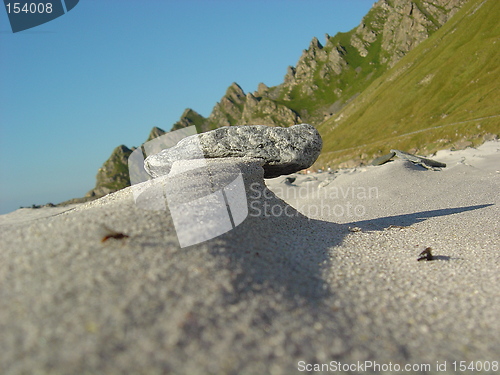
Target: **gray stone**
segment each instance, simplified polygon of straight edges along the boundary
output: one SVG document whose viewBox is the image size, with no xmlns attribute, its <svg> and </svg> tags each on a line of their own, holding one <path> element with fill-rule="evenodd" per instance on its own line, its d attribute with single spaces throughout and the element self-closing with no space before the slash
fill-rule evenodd
<svg viewBox="0 0 500 375">
<path fill-rule="evenodd" d="M 311 166 L 316 160 L 320 153 L 322 146 L 322 140 L 316 128 L 308 124 L 293 125 L 289 128 L 271 127 L 262 125 L 222 127 L 208 132 L 194 135 L 183 139 L 175 146 L 148 157 L 145 161 L 145 169 L 152 177 L 156 177 L 168 174 L 174 162 L 180 160 L 211 158 L 242 157 L 260 159 L 263 165 L 265 179 L 293 173 Z"/>
<path fill-rule="evenodd" d="M 391 153 L 375 158 L 371 163 L 371 165 L 375 166 L 382 165 L 386 163 L 392 159 L 396 154 L 395 152 L 389 152 Z"/>
<path fill-rule="evenodd" d="M 434 170 L 437 168 L 442 168 L 446 167 L 446 164 L 430 159 L 425 158 L 408 153 L 398 150 L 391 150 L 391 152 L 393 152 L 400 158 L 421 166 L 427 169 Z"/>
</svg>

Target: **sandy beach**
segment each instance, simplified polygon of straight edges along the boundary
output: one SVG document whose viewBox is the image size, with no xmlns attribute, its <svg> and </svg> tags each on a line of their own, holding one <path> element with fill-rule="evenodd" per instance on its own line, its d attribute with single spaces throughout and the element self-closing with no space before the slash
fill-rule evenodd
<svg viewBox="0 0 500 375">
<path fill-rule="evenodd" d="M 262 374 L 329 373 L 388 373 L 409 369 L 419 373 L 458 373 L 461 361 L 489 366 L 491 374 L 500 361 L 500 141 L 490 141 L 475 149 L 439 151 L 432 159 L 448 164 L 441 170 L 429 170 L 399 159 L 383 165 L 304 175 L 295 173 L 293 183 L 282 177 L 263 181 L 263 170 L 254 162 L 239 161 L 249 201 L 247 218 L 233 230 L 203 243 L 181 249 L 169 211 L 150 211 L 137 208 L 130 187 L 89 203 L 63 207 L 18 210 L 0 217 L 0 374 Z M 430 246 L 434 259 L 418 261 L 419 254 Z M 108 228 L 115 231 L 115 238 L 109 236 Z"/>
</svg>

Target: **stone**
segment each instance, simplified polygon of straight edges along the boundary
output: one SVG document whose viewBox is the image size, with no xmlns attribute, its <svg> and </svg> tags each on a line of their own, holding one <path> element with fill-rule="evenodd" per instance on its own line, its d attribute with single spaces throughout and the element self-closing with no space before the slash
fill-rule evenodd
<svg viewBox="0 0 500 375">
<path fill-rule="evenodd" d="M 430 159 L 425 158 L 408 153 L 398 150 L 391 150 L 391 152 L 393 152 L 400 158 L 421 166 L 427 169 L 434 170 L 437 168 L 442 168 L 446 167 L 446 164 Z"/>
<path fill-rule="evenodd" d="M 172 165 L 175 161 L 182 160 L 239 157 L 259 159 L 263 166 L 265 178 L 272 178 L 293 173 L 309 167 L 315 162 L 321 151 L 322 145 L 322 139 L 315 127 L 308 124 L 301 124 L 286 128 L 261 125 L 223 127 L 204 133 L 198 134 L 184 138 L 176 146 L 147 157 L 144 163 L 146 171 L 153 177 L 158 177 L 169 173 Z"/>
<path fill-rule="evenodd" d="M 319 189 L 321 189 L 329 185 L 330 183 L 336 179 L 336 176 L 330 176 L 326 178 L 326 179 L 319 183 L 318 188 Z"/>
<path fill-rule="evenodd" d="M 383 155 L 374 159 L 371 163 L 372 166 L 376 166 L 385 164 L 386 163 L 392 159 L 396 154 L 395 152 L 390 152 L 389 154 Z"/>
</svg>

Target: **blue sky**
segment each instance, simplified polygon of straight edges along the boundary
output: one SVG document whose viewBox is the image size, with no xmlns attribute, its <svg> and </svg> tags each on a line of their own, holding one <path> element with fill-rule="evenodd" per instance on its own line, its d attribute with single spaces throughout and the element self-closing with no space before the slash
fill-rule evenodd
<svg viewBox="0 0 500 375">
<path fill-rule="evenodd" d="M 117 145 L 138 146 L 145 141 L 152 127 L 157 126 L 168 131 L 188 106 L 206 117 L 232 82 L 238 82 L 245 92 L 254 92 L 260 82 L 273 86 L 282 83 L 288 65 L 295 65 L 303 51 L 315 35 L 323 43 L 325 33 L 332 35 L 355 28 L 373 4 L 374 0 L 133 0 L 80 0 L 79 4 L 67 14 L 40 26 L 14 34 L 10 29 L 6 12 L 2 6 L 0 13 L 0 215 L 33 204 L 57 203 L 75 197 L 81 197 L 94 186 L 96 172 Z"/>
</svg>

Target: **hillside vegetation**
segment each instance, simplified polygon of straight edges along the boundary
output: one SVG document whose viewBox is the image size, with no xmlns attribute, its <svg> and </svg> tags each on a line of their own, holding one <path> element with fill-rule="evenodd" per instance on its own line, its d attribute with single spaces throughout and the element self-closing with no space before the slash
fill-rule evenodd
<svg viewBox="0 0 500 375">
<path fill-rule="evenodd" d="M 354 159 L 351 164 L 369 161 L 372 157 L 386 153 L 392 148 L 416 151 L 422 154 L 428 154 L 447 146 L 475 144 L 483 141 L 485 137 L 499 134 L 500 130 L 500 22 L 500 8 L 497 0 L 470 0 L 454 17 L 435 33 L 402 58 L 395 66 L 378 78 L 355 99 L 334 116 L 321 124 L 318 128 L 323 137 L 324 147 L 316 166 L 335 165 Z"/>
</svg>

